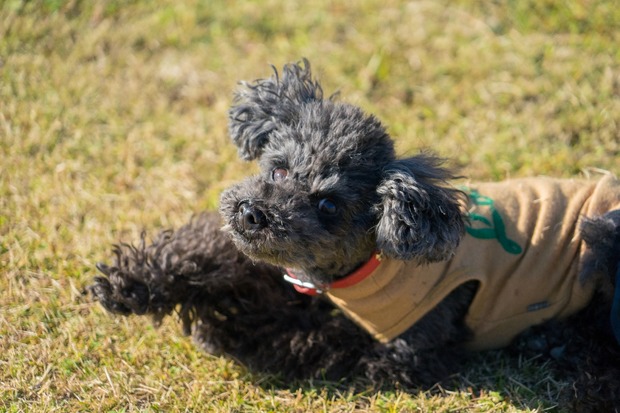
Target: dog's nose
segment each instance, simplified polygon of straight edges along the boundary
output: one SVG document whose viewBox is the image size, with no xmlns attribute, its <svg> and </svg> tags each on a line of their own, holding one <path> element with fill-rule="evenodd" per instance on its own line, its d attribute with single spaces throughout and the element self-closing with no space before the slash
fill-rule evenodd
<svg viewBox="0 0 620 413">
<path fill-rule="evenodd" d="M 249 231 L 253 231 L 261 229 L 266 227 L 267 223 L 266 216 L 260 209 L 246 201 L 243 201 L 239 206 L 238 210 L 240 223 L 244 230 Z"/>
</svg>

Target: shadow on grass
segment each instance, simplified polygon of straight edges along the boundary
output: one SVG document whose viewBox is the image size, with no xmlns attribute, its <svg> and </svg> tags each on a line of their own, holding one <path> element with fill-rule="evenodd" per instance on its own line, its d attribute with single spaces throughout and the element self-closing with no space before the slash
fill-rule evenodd
<svg viewBox="0 0 620 413">
<path fill-rule="evenodd" d="M 377 388 L 362 379 L 356 379 L 338 382 L 320 380 L 287 382 L 276 376 L 255 373 L 247 375 L 247 379 L 267 391 L 273 392 L 285 390 L 292 393 L 299 392 L 305 395 L 320 394 L 329 400 L 344 399 L 360 408 L 367 408 L 378 399 L 388 395 L 390 400 L 399 400 L 403 404 L 396 407 L 418 411 L 443 411 L 449 406 L 458 404 L 460 410 L 465 408 L 480 411 L 505 411 L 510 408 L 532 411 L 573 411 L 571 392 L 571 381 L 553 366 L 553 362 L 542 356 L 527 358 L 512 350 L 499 350 L 475 354 L 465 362 L 461 372 L 449 377 L 429 388 L 403 388 L 392 385 L 387 385 Z M 406 400 L 393 396 L 396 393 L 406 394 Z"/>
<path fill-rule="evenodd" d="M 320 392 L 329 399 L 345 399 L 362 408 L 383 395 L 406 394 L 409 399 L 404 406 L 414 410 L 423 411 L 438 410 L 457 402 L 459 412 L 466 406 L 475 411 L 504 411 L 516 408 L 520 410 L 566 412 L 620 412 L 620 348 L 611 335 L 604 333 L 607 329 L 600 325 L 608 320 L 607 315 L 600 314 L 601 310 L 592 305 L 582 313 L 571 318 L 568 323 L 551 322 L 543 326 L 532 328 L 521 336 L 508 348 L 471 354 L 458 373 L 428 388 L 402 388 L 392 385 L 375 388 L 360 378 L 339 382 L 317 380 L 286 382 L 273 375 L 249 374 L 248 379 L 267 391 L 284 390 L 309 394 Z"/>
</svg>

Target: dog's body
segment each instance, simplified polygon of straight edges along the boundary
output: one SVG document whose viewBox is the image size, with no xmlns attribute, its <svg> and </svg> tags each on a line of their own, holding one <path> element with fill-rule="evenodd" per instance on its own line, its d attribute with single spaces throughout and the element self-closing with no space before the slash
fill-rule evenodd
<svg viewBox="0 0 620 413">
<path fill-rule="evenodd" d="M 323 99 L 321 87 L 311 78 L 309 66 L 286 65 L 281 79 L 277 76 L 244 87 L 230 113 L 230 131 L 243 159 L 259 159 L 263 171 L 226 191 L 222 196 L 221 213 L 234 245 L 217 229 L 211 218 L 201 216 L 176 232 L 162 234 L 150 247 L 118 247 L 116 265 L 99 267 L 108 278 L 99 278 L 91 290 L 109 311 L 153 315 L 159 319 L 179 306 L 183 322 L 207 351 L 229 354 L 249 367 L 300 378 L 364 376 L 377 383 L 393 382 L 406 386 L 430 384 L 454 370 L 468 343 L 479 343 L 471 316 L 500 308 L 489 304 L 490 296 L 503 304 L 512 300 L 525 312 L 540 312 L 520 323 L 499 323 L 509 330 L 488 347 L 502 346 L 527 327 L 553 316 L 565 317 L 588 306 L 568 321 L 569 331 L 585 329 L 591 354 L 575 389 L 596 389 L 596 408 L 616 407 L 620 402 L 620 352 L 612 334 L 618 303 L 613 299 L 620 254 L 620 193 L 617 182 L 608 177 L 598 193 L 594 184 L 564 184 L 574 189 L 527 200 L 528 210 L 510 200 L 505 203 L 484 191 L 460 190 L 446 183 L 453 177 L 435 157 L 425 154 L 397 160 L 391 139 L 379 121 L 351 105 Z M 386 290 L 370 299 L 359 299 L 370 284 L 376 288 L 382 277 L 368 273 L 357 284 L 327 293 L 348 315 L 385 342 L 377 341 L 321 298 L 298 295 L 281 277 L 283 266 L 301 283 L 324 289 L 337 285 L 361 268 L 378 250 L 387 261 L 407 262 L 418 268 L 414 282 L 406 274 L 391 285 L 398 297 Z M 512 272 L 526 274 L 528 287 L 561 266 L 572 279 L 564 285 L 556 280 L 543 296 L 522 300 L 514 297 L 525 292 L 495 278 L 495 269 L 504 265 L 502 277 Z M 470 264 L 483 259 L 490 270 L 482 277 L 473 267 L 442 284 L 445 274 L 433 277 L 422 269 L 458 263 L 460 246 L 469 244 L 468 236 L 490 246 L 462 254 Z M 394 300 L 411 305 L 422 285 L 428 286 L 429 299 L 414 317 L 388 311 L 383 318 L 379 309 Z M 487 208 L 488 216 L 462 208 L 470 199 Z M 492 327 L 484 333 L 491 342 L 499 336 Z M 495 282 L 499 297 L 485 289 Z M 571 257 L 567 263 L 552 260 L 565 254 Z M 561 301 L 568 296 L 578 297 L 576 305 L 571 301 Z M 536 211 L 548 209 L 549 215 L 542 218 Z M 559 289 L 568 293 L 554 297 L 553 292 Z M 441 294 L 431 294 L 436 286 L 441 286 Z M 598 194 L 601 201 L 595 204 L 592 194 Z M 506 255 L 495 253 L 498 244 Z M 567 205 L 576 199 L 580 206 Z M 566 218 L 570 229 L 561 225 Z"/>
<path fill-rule="evenodd" d="M 605 279 L 605 275 L 593 271 L 587 262 L 595 259 L 580 239 L 579 224 L 582 217 L 598 216 L 607 211 L 620 208 L 620 182 L 609 175 L 597 181 L 563 180 L 544 178 L 510 180 L 498 183 L 480 183 L 463 187 L 469 201 L 462 209 L 469 219 L 464 237 L 450 260 L 420 265 L 413 261 L 386 259 L 364 279 L 345 288 L 331 288 L 327 293 L 331 300 L 377 339 L 388 342 L 404 332 L 460 285 L 475 280 L 479 287 L 464 320 L 474 335 L 466 344 L 469 349 L 492 349 L 507 346 L 516 335 L 530 326 L 555 318 L 564 318 L 584 308 L 592 298 L 597 279 Z"/>
</svg>

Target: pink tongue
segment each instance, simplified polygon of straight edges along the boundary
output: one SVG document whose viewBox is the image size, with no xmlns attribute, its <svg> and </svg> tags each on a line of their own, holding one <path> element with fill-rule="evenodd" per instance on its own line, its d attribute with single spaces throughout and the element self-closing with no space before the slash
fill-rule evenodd
<svg viewBox="0 0 620 413">
<path fill-rule="evenodd" d="M 309 288 L 294 284 L 293 283 L 293 287 L 300 293 L 312 296 L 318 295 L 318 293 L 316 289 Z"/>
</svg>

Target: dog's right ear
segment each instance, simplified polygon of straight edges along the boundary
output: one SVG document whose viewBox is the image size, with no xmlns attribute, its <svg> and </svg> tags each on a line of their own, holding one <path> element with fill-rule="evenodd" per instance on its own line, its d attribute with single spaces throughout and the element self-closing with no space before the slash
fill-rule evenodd
<svg viewBox="0 0 620 413">
<path fill-rule="evenodd" d="M 323 94 L 320 84 L 313 80 L 309 62 L 304 58 L 301 64 L 288 64 L 284 66 L 281 78 L 275 68 L 273 76 L 267 79 L 259 79 L 252 83 L 241 82 L 242 88 L 236 93 L 234 103 L 229 112 L 229 133 L 239 152 L 240 157 L 246 160 L 250 160 L 260 157 L 263 147 L 268 141 L 271 134 L 281 125 L 292 124 L 298 120 L 300 108 L 305 103 L 322 100 Z"/>
</svg>

